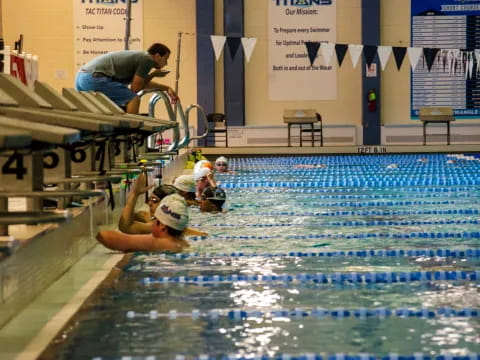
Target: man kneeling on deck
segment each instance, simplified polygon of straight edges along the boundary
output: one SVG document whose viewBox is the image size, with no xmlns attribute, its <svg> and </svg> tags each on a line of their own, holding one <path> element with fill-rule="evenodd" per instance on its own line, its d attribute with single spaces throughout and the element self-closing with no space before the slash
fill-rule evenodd
<svg viewBox="0 0 480 360">
<path fill-rule="evenodd" d="M 182 233 L 186 227 L 189 219 L 187 205 L 183 197 L 177 194 L 167 196 L 161 200 L 152 218 L 153 221 L 151 234 L 139 235 L 126 234 L 115 231 L 101 231 L 97 236 L 97 240 L 109 249 L 127 252 L 138 251 L 160 251 L 181 252 L 184 248 L 189 246 L 188 242 L 182 237 Z"/>
</svg>

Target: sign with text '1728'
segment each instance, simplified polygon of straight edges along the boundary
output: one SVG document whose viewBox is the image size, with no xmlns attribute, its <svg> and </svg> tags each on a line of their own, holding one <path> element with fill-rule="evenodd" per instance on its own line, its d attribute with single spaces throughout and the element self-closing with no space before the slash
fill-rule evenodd
<svg viewBox="0 0 480 360">
<path fill-rule="evenodd" d="M 269 0 L 269 28 L 268 32 L 269 50 L 269 100 L 335 100 L 337 95 L 337 79 L 335 58 L 327 65 L 319 53 L 312 66 L 309 59 L 305 42 L 336 42 L 336 0 Z"/>
<path fill-rule="evenodd" d="M 73 0 L 74 17 L 75 63 L 76 71 L 84 64 L 93 58 L 109 52 L 121 50 L 125 50 L 125 37 L 127 6 L 127 0 Z M 132 0 L 131 5 L 131 25 L 129 49 L 134 50 L 143 50 L 143 0 Z"/>
</svg>

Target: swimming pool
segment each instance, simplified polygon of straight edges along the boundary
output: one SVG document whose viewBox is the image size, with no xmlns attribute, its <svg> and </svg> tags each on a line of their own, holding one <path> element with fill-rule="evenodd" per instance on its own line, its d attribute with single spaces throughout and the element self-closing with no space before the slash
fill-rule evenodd
<svg viewBox="0 0 480 360">
<path fill-rule="evenodd" d="M 364 360 L 374 358 L 419 360 L 425 358 L 476 360 L 480 349 L 479 315 L 480 243 L 480 162 L 474 156 L 437 154 L 425 155 L 398 155 L 237 158 L 230 162 L 237 174 L 217 176 L 229 195 L 228 212 L 220 215 L 203 215 L 192 209 L 190 222 L 209 232 L 209 236 L 191 238 L 192 252 L 176 255 L 138 253 L 131 257 L 117 278 L 101 289 L 57 339 L 44 356 L 57 359 L 189 359 L 254 358 Z"/>
</svg>

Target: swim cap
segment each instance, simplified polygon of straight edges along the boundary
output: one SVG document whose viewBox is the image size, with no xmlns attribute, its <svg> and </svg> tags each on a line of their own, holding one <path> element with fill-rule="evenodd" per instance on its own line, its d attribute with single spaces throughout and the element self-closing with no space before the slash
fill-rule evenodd
<svg viewBox="0 0 480 360">
<path fill-rule="evenodd" d="M 211 162 L 207 160 L 201 160 L 195 164 L 193 173 L 194 177 L 195 182 L 196 181 L 205 176 L 207 176 L 210 171 L 213 171 L 214 168 Z M 205 172 L 205 169 L 209 171 Z"/>
<path fill-rule="evenodd" d="M 196 189 L 195 182 L 193 175 L 181 175 L 175 179 L 173 186 L 177 189 L 181 191 L 195 193 Z"/>
<path fill-rule="evenodd" d="M 177 194 L 171 194 L 173 195 L 166 196 L 160 203 L 158 207 L 155 211 L 155 217 L 163 224 L 171 228 L 176 230 L 183 231 L 187 224 L 189 219 L 188 212 L 188 208 L 184 198 Z"/>
<path fill-rule="evenodd" d="M 194 167 L 194 173 L 202 168 L 208 168 L 211 170 L 215 169 L 214 168 L 211 162 L 207 160 L 201 160 L 197 162 Z"/>
<path fill-rule="evenodd" d="M 224 203 L 226 199 L 226 194 L 224 190 L 218 187 L 212 188 L 213 187 L 208 187 L 202 192 L 202 197 L 207 200 L 212 200 Z"/>
<path fill-rule="evenodd" d="M 217 158 L 215 162 L 215 164 L 219 163 L 223 163 L 228 164 L 228 161 L 226 157 L 222 156 L 221 156 Z"/>
<path fill-rule="evenodd" d="M 208 168 L 202 168 L 195 172 L 193 176 L 195 181 L 197 181 L 205 177 L 211 173 L 211 170 Z"/>
</svg>

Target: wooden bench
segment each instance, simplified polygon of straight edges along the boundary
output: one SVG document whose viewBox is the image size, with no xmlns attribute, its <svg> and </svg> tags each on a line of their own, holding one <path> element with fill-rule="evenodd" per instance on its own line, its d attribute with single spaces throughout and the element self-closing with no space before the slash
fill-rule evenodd
<svg viewBox="0 0 480 360">
<path fill-rule="evenodd" d="M 427 135 L 426 130 L 427 124 L 432 123 L 442 123 L 446 124 L 447 131 L 446 136 L 447 141 L 447 145 L 450 145 L 450 122 L 455 121 L 453 113 L 453 109 L 450 107 L 424 107 L 419 109 L 419 118 L 423 123 L 423 145 L 426 145 L 426 137 Z"/>
</svg>

